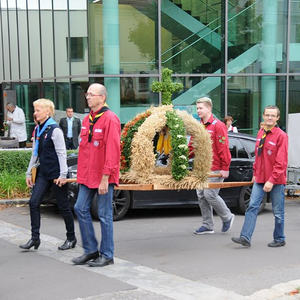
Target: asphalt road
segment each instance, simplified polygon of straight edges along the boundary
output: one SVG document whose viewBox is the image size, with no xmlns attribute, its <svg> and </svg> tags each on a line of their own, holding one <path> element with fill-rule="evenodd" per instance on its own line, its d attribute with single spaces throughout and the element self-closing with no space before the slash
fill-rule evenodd
<svg viewBox="0 0 300 300">
<path fill-rule="evenodd" d="M 166 276 L 191 283 L 197 283 L 221 290 L 233 292 L 238 295 L 247 296 L 263 289 L 267 289 L 279 283 L 300 279 L 300 234 L 300 200 L 286 201 L 286 247 L 270 248 L 266 244 L 272 240 L 273 224 L 273 215 L 269 204 L 264 212 L 259 215 L 251 249 L 243 248 L 231 242 L 230 237 L 239 235 L 244 217 L 237 214 L 231 233 L 221 234 L 221 220 L 215 215 L 215 234 L 198 236 L 192 234 L 193 230 L 202 224 L 198 209 L 143 210 L 130 213 L 126 219 L 114 223 L 116 264 L 108 269 L 111 273 L 118 264 L 118 258 L 127 264 L 134 264 L 133 269 L 142 271 L 144 276 L 149 272 L 162 272 Z M 1 270 L 0 291 L 0 299 L 68 299 L 85 298 L 98 295 L 96 299 L 113 299 L 112 295 L 122 295 L 114 299 L 167 299 L 166 292 L 161 297 L 158 292 L 151 294 L 151 287 L 146 294 L 137 281 L 131 280 L 132 274 L 125 274 L 122 278 L 105 272 L 100 274 L 95 273 L 85 267 L 79 267 L 68 264 L 72 257 L 79 254 L 68 250 L 69 257 L 64 258 L 64 263 L 48 255 L 49 249 L 58 256 L 62 253 L 46 243 L 37 251 L 22 252 L 17 246 L 19 240 L 13 238 L 8 225 L 6 237 L 4 227 L 8 224 L 18 225 L 15 230 L 23 230 L 25 242 L 30 226 L 28 205 L 20 207 L 10 207 L 0 211 L 0 219 L 3 223 L 0 238 L 0 266 Z M 43 207 L 41 233 L 59 240 L 65 240 L 65 231 L 62 219 L 53 207 Z M 96 233 L 100 236 L 99 224 L 95 222 Z M 77 237 L 80 245 L 80 236 L 76 222 Z M 130 297 L 126 293 L 130 291 Z"/>
</svg>

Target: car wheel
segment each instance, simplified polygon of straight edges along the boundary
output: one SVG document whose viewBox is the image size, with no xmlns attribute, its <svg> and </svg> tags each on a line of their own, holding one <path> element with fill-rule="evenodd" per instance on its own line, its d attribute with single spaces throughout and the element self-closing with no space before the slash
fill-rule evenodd
<svg viewBox="0 0 300 300">
<path fill-rule="evenodd" d="M 239 199 L 239 212 L 243 214 L 245 214 L 250 202 L 250 198 L 252 189 L 252 186 L 247 186 L 241 188 Z M 265 207 L 265 205 L 267 200 L 267 196 L 266 194 L 261 204 L 259 210 L 259 214 Z"/>
<path fill-rule="evenodd" d="M 119 190 L 114 190 L 112 207 L 113 205 L 113 220 L 116 221 L 121 220 L 125 216 L 128 211 L 130 207 L 130 193 L 129 191 Z M 97 197 L 96 194 L 92 202 L 91 209 L 91 213 L 93 217 L 93 218 L 98 219 L 98 210 Z"/>
</svg>

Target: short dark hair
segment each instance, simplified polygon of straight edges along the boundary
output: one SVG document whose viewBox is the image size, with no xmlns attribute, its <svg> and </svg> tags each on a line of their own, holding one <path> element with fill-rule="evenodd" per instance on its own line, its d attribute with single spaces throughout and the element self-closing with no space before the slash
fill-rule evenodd
<svg viewBox="0 0 300 300">
<path fill-rule="evenodd" d="M 225 125 L 229 119 L 230 120 L 233 122 L 233 117 L 228 115 L 226 116 L 225 116 L 224 121 Z"/>
<path fill-rule="evenodd" d="M 280 117 L 280 111 L 278 107 L 274 105 L 269 105 L 265 107 L 263 113 L 264 115 L 267 108 L 268 109 L 276 109 L 277 111 L 277 116 Z"/>
<path fill-rule="evenodd" d="M 67 106 L 66 111 L 70 109 L 74 110 L 73 109 L 72 107 L 68 107 Z"/>
</svg>

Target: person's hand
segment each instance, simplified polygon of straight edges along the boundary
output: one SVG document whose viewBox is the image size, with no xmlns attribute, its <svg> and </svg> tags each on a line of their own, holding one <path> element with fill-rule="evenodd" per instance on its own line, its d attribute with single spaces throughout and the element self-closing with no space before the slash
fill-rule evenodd
<svg viewBox="0 0 300 300">
<path fill-rule="evenodd" d="M 27 187 L 32 188 L 33 186 L 32 178 L 30 177 L 26 177 L 26 183 Z"/>
<path fill-rule="evenodd" d="M 12 121 L 13 119 L 14 118 L 7 117 L 8 122 L 9 121 Z"/>
<path fill-rule="evenodd" d="M 253 182 L 254 184 L 255 180 L 255 176 L 253 176 L 251 182 Z"/>
<path fill-rule="evenodd" d="M 109 176 L 107 175 L 103 175 L 103 176 L 98 188 L 98 193 L 102 195 L 107 193 L 108 191 L 108 184 L 109 186 L 108 180 Z"/>
<path fill-rule="evenodd" d="M 273 183 L 272 183 L 268 181 L 264 184 L 263 190 L 266 192 L 270 192 L 271 191 L 273 187 Z"/>
<path fill-rule="evenodd" d="M 227 171 L 221 170 L 220 173 L 222 178 L 228 178 L 229 176 L 229 171 Z"/>
<path fill-rule="evenodd" d="M 60 187 L 67 183 L 67 182 L 66 178 L 58 178 L 57 180 L 56 178 L 55 184 L 59 186 Z"/>
</svg>

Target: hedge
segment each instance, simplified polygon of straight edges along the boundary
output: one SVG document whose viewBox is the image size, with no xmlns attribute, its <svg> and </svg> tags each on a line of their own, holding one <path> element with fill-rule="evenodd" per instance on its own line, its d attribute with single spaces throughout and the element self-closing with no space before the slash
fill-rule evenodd
<svg viewBox="0 0 300 300">
<path fill-rule="evenodd" d="M 10 151 L 0 151 L 0 173 L 4 172 L 15 173 L 25 173 L 27 169 L 30 160 L 31 154 L 31 149 L 27 150 L 29 151 L 24 150 L 16 151 L 18 150 Z"/>
</svg>

